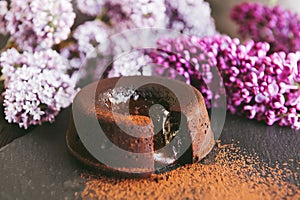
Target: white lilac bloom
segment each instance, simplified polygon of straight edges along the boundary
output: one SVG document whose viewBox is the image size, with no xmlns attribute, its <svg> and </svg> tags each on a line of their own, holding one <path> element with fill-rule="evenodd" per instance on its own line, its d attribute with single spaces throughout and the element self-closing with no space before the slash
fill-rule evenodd
<svg viewBox="0 0 300 200">
<path fill-rule="evenodd" d="M 110 71 L 108 75 L 108 77 L 130 76 L 138 75 L 149 76 L 153 75 L 152 74 L 152 59 L 142 51 L 140 51 L 136 50 L 129 53 L 125 53 L 119 56 L 113 63 L 113 67 Z"/>
<path fill-rule="evenodd" d="M 116 31 L 121 31 L 134 28 L 156 27 L 159 28 L 166 28 L 167 24 L 166 8 L 163 0 L 112 0 L 107 2 L 106 6 L 107 8 L 107 17 L 109 18 L 109 22 L 113 25 Z"/>
<path fill-rule="evenodd" d="M 111 57 L 107 56 L 108 57 L 103 57 L 101 56 L 87 59 L 85 55 L 82 51 L 80 51 L 78 47 L 78 43 L 76 43 L 73 41 L 66 41 L 68 42 L 64 42 L 59 45 L 60 46 L 59 51 L 60 55 L 67 59 L 70 67 L 68 71 L 68 73 L 74 81 L 76 81 L 79 86 L 101 79 L 101 78 L 106 71 L 106 70 L 109 66 L 111 62 Z"/>
<path fill-rule="evenodd" d="M 54 44 L 58 44 L 62 41 L 67 39 L 71 31 L 71 26 L 73 25 L 75 18 L 75 14 L 73 11 L 71 0 L 11 0 L 10 7 L 9 11 L 5 14 L 5 19 L 7 22 L 7 30 L 18 45 L 19 48 L 23 50 L 29 50 L 29 51 L 45 49 L 52 47 Z"/>
<path fill-rule="evenodd" d="M 105 0 L 77 0 L 76 3 L 78 8 L 81 12 L 90 16 L 97 16 L 101 14 L 102 9 L 105 2 Z"/>
<path fill-rule="evenodd" d="M 87 59 L 94 58 L 98 56 L 103 55 L 109 54 L 109 29 L 105 24 L 98 20 L 93 20 L 95 21 L 88 21 L 83 24 L 79 26 L 78 26 L 73 35 L 73 37 L 77 40 L 78 44 L 78 48 L 80 52 L 82 52 Z"/>
<path fill-rule="evenodd" d="M 214 21 L 211 15 L 211 11 L 210 7 L 208 3 L 202 0 L 165 0 L 166 5 L 167 9 L 167 13 L 169 20 L 168 28 L 179 31 L 185 34 L 192 35 L 196 35 L 200 37 L 212 35 L 216 33 Z"/>
<path fill-rule="evenodd" d="M 64 42 L 59 45 L 59 51 L 60 55 L 67 59 L 69 64 L 70 70 L 69 68 L 68 73 L 76 82 L 82 78 L 86 76 L 86 74 L 85 67 L 87 63 L 87 59 L 85 57 L 83 52 L 79 51 L 78 44 L 73 41 Z"/>
<path fill-rule="evenodd" d="M 5 16 L 8 11 L 8 2 L 5 0 L 6 1 L 0 0 L 0 34 L 5 34 L 7 33 L 6 28 L 6 23 Z"/>
<path fill-rule="evenodd" d="M 5 119 L 10 123 L 16 123 L 23 128 L 27 128 L 31 125 L 36 125 L 47 121 L 52 123 L 61 109 L 65 108 L 71 104 L 73 99 L 77 92 L 75 88 L 75 82 L 66 72 L 68 69 L 67 61 L 55 51 L 52 50 L 38 51 L 34 53 L 27 52 L 19 53 L 15 48 L 4 51 L 1 55 L 0 60 L 0 64 L 2 68 L 2 72 L 5 78 L 5 90 L 3 94 Z"/>
</svg>

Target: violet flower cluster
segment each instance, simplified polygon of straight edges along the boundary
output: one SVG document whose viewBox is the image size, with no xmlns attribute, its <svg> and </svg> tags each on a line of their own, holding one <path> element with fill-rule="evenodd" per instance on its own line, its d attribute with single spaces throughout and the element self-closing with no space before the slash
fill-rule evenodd
<svg viewBox="0 0 300 200">
<path fill-rule="evenodd" d="M 0 1 L 0 34 L 5 34 L 3 35 L 7 34 L 6 25 L 6 23 L 5 16 L 8 11 L 8 2 L 6 1 Z"/>
<path fill-rule="evenodd" d="M 210 7 L 208 3 L 200 0 L 165 0 L 166 8 L 166 12 L 169 19 L 168 23 L 167 28 L 180 31 L 181 33 L 191 35 L 196 35 L 201 37 L 215 34 L 216 32 L 213 19 L 210 15 L 211 13 Z"/>
<path fill-rule="evenodd" d="M 76 41 L 70 41 L 68 40 L 61 43 L 60 44 L 58 50 L 59 48 L 59 54 L 68 61 L 69 69 L 68 71 L 75 82 L 79 80 L 85 76 L 86 74 L 85 68 L 82 66 L 85 66 L 87 61 L 87 60 L 83 52 L 79 51 L 79 48 L 78 43 L 74 42 Z"/>
<path fill-rule="evenodd" d="M 156 27 L 164 28 L 166 25 L 167 17 L 166 19 L 164 0 L 108 0 L 105 5 L 107 11 L 105 15 L 109 20 L 109 24 L 113 26 L 115 31 L 119 32 L 122 31 L 135 28 Z"/>
<path fill-rule="evenodd" d="M 273 8 L 257 3 L 250 3 L 247 2 L 236 5 L 232 10 L 231 13 L 231 18 L 237 23 L 239 32 L 244 38 L 249 37 L 255 41 L 264 41 L 270 43 L 270 52 L 283 51 L 287 53 L 290 52 L 294 52 L 300 50 L 300 16 L 297 15 L 288 10 L 285 10 L 279 6 L 271 7 Z"/>
<path fill-rule="evenodd" d="M 64 58 L 68 59 L 73 72 L 73 78 L 78 80 L 85 79 L 98 80 L 109 63 L 109 59 L 112 53 L 111 50 L 111 43 L 109 39 L 111 32 L 110 27 L 101 21 L 96 19 L 97 20 L 83 22 L 74 30 L 70 39 L 61 43 L 58 48 L 60 53 Z"/>
<path fill-rule="evenodd" d="M 202 0 L 77 0 L 77 6 L 81 12 L 88 15 L 97 17 L 104 21 L 113 27 L 114 30 L 118 32 L 134 28 L 140 28 L 151 27 L 172 29 L 188 34 L 194 34 L 200 36 L 212 35 L 216 32 L 213 18 L 211 16 L 211 10 L 209 4 Z"/>
<path fill-rule="evenodd" d="M 78 9 L 83 13 L 90 16 L 96 16 L 100 14 L 101 14 L 103 7 L 104 3 L 105 5 L 106 0 L 77 0 L 76 3 Z"/>
<path fill-rule="evenodd" d="M 276 123 L 282 126 L 290 126 L 295 129 L 300 129 L 300 52 L 290 53 L 279 52 L 271 53 L 269 44 L 261 42 L 256 43 L 251 40 L 244 44 L 240 44 L 239 39 L 231 39 L 229 36 L 217 35 L 211 37 L 199 38 L 194 36 L 171 39 L 163 39 L 158 42 L 158 51 L 153 51 L 150 55 L 154 62 L 162 66 L 158 69 L 158 73 L 162 74 L 170 69 L 185 77 L 187 83 L 191 84 L 198 88 L 205 96 L 207 102 L 214 98 L 218 98 L 220 93 L 212 91 L 210 86 L 215 84 L 219 87 L 220 81 L 224 82 L 228 104 L 228 109 L 231 113 L 236 114 L 244 115 L 251 119 L 255 119 L 266 122 L 269 125 Z M 223 80 L 214 79 L 213 69 L 218 68 Z M 208 106 L 216 106 L 208 104 Z"/>
<path fill-rule="evenodd" d="M 0 61 L 2 68 L 2 73 L 5 78 L 5 92 L 3 93 L 4 99 L 4 107 L 5 119 L 10 123 L 18 123 L 20 127 L 27 128 L 31 125 L 41 124 L 41 123 L 46 121 L 53 122 L 56 116 L 62 108 L 66 108 L 71 104 L 74 97 L 77 92 L 75 88 L 75 83 L 66 72 L 69 67 L 65 59 L 58 54 L 57 52 L 50 49 L 33 53 L 28 52 L 20 53 L 15 49 L 11 48 L 1 54 Z"/>
<path fill-rule="evenodd" d="M 75 18 L 75 14 L 73 11 L 71 0 L 59 0 L 61 1 L 53 0 L 11 0 L 10 4 L 9 9 L 5 15 L 4 20 L 6 24 L 6 32 L 10 33 L 11 37 L 17 44 L 19 49 L 31 51 L 50 48 L 55 44 L 67 39 L 70 33 L 71 29 L 70 29 L 74 22 Z"/>
<path fill-rule="evenodd" d="M 93 20 L 95 21 L 88 21 L 82 24 L 74 31 L 73 35 L 74 39 L 76 39 L 78 46 L 78 48 L 79 52 L 83 53 L 86 59 L 93 58 L 97 57 L 97 55 L 103 55 L 108 54 L 109 48 L 109 44 L 108 40 L 109 34 L 109 28 L 105 24 L 98 20 Z"/>
<path fill-rule="evenodd" d="M 158 51 L 153 51 L 148 54 L 153 60 L 153 62 L 161 66 L 155 68 L 158 75 L 167 76 L 173 79 L 183 79 L 187 84 L 191 84 L 201 91 L 204 98 L 207 106 L 211 107 L 210 103 L 212 99 L 216 100 L 221 93 L 212 94 L 212 83 L 217 82 L 212 79 L 218 75 L 213 76 L 213 69 L 217 64 L 216 57 L 218 52 L 216 51 L 207 52 L 207 47 L 200 43 L 201 38 L 195 36 L 187 37 L 182 37 L 177 38 L 165 39 L 158 40 Z M 222 87 L 222 83 L 220 80 L 218 86 Z M 217 92 L 223 92 L 221 90 Z"/>
<path fill-rule="evenodd" d="M 152 68 L 153 68 L 151 64 L 152 63 L 152 59 L 143 51 L 139 50 L 136 50 L 131 52 L 122 54 L 113 62 L 113 68 L 109 71 L 108 76 L 109 77 L 131 76 L 138 75 L 147 76 L 151 76 L 152 74 Z"/>
</svg>

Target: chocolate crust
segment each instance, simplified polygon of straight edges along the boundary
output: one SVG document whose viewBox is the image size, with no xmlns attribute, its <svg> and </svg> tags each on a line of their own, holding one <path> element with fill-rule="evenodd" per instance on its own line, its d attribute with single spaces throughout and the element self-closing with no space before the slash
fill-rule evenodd
<svg viewBox="0 0 300 200">
<path fill-rule="evenodd" d="M 144 159 L 144 166 L 150 165 L 154 165 L 154 161 L 153 157 L 155 151 L 154 146 L 154 126 L 149 116 L 139 115 L 126 115 L 117 112 L 113 114 L 109 108 L 97 103 L 100 94 L 111 89 L 116 87 L 116 85 L 120 80 L 120 78 L 101 79 L 99 82 L 88 85 L 79 92 L 75 99 L 76 105 L 78 109 L 87 119 L 96 117 L 101 127 L 104 127 L 107 138 L 114 144 L 127 151 L 138 153 L 150 153 L 151 156 Z M 157 95 L 162 99 L 166 99 L 169 104 L 163 105 L 172 111 L 177 111 L 183 113 L 186 118 L 186 125 L 181 134 L 183 138 L 191 138 L 185 141 L 190 141 L 191 157 L 190 162 L 194 163 L 199 161 L 208 154 L 214 145 L 214 138 L 213 133 L 210 127 L 210 123 L 204 100 L 200 92 L 191 86 L 181 82 L 157 77 L 145 77 L 135 76 L 133 77 L 122 77 L 122 85 L 131 86 L 145 82 L 149 82 L 145 89 L 147 91 L 154 91 L 153 94 Z M 128 177 L 146 177 L 155 172 L 145 169 L 146 173 L 142 173 L 143 169 L 115 169 L 101 163 L 94 158 L 84 146 L 78 136 L 73 116 L 71 116 L 69 128 L 67 134 L 67 145 L 73 155 L 78 159 L 87 165 L 100 170 L 107 174 L 115 174 Z M 115 122 L 116 120 L 124 126 L 136 133 L 140 133 L 138 138 L 128 134 L 118 128 Z M 137 100 L 135 105 L 143 105 L 149 103 L 142 100 Z M 172 89 L 169 91 L 165 88 L 170 88 L 176 89 L 176 96 L 172 95 Z M 176 99 L 178 96 L 180 100 L 180 106 Z M 189 98 L 191 94 L 197 98 Z M 138 128 L 143 125 L 143 129 Z M 160 87 L 162 85 L 167 87 Z"/>
<path fill-rule="evenodd" d="M 79 162 L 79 164 L 83 164 L 85 168 L 95 171 L 96 171 L 107 176 L 111 176 L 123 178 L 145 178 L 150 177 L 152 173 L 148 172 L 142 173 L 134 173 L 134 169 L 133 171 L 129 173 L 121 170 L 121 169 L 118 170 L 110 167 L 104 164 L 103 164 L 93 157 L 85 147 L 81 141 L 77 133 L 75 126 L 71 125 L 73 124 L 73 117 L 71 112 L 70 120 L 70 124 L 66 134 L 66 143 L 67 147 L 69 150 L 70 154 L 74 156 Z M 143 169 L 135 169 L 139 171 Z"/>
</svg>

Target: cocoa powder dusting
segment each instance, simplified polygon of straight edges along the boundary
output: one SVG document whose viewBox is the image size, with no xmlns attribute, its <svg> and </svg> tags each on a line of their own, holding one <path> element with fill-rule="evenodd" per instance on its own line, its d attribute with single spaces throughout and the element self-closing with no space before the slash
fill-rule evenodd
<svg viewBox="0 0 300 200">
<path fill-rule="evenodd" d="M 281 166 L 277 165 L 272 167 L 264 163 L 260 162 L 257 156 L 252 156 L 244 152 L 233 144 L 222 145 L 219 142 L 211 153 L 201 163 L 197 164 L 183 166 L 171 171 L 162 174 L 154 175 L 146 179 L 119 179 L 98 175 L 100 174 L 86 173 L 81 175 L 86 181 L 86 186 L 80 197 L 84 199 L 184 199 L 273 199 L 300 199 L 300 195 L 299 186 L 290 183 L 285 180 L 291 177 L 295 180 L 298 180 L 299 174 L 291 172 L 288 168 L 289 162 Z"/>
</svg>

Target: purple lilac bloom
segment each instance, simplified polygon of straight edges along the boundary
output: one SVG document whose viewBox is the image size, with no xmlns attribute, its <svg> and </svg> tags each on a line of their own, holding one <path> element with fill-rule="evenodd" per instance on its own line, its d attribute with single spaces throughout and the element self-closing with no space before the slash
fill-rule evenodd
<svg viewBox="0 0 300 200">
<path fill-rule="evenodd" d="M 75 14 L 73 11 L 71 0 L 12 0 L 10 4 L 10 10 L 6 13 L 5 18 L 7 22 L 7 30 L 18 45 L 20 49 L 29 51 L 45 49 L 52 47 L 54 44 L 58 44 L 62 41 L 67 39 L 70 33 L 71 29 L 70 29 L 74 22 L 75 18 Z"/>
<path fill-rule="evenodd" d="M 132 76 L 137 75 L 149 76 L 152 75 L 152 65 L 151 67 L 152 59 L 147 55 L 146 55 L 144 51 L 142 51 L 136 50 L 128 53 L 124 53 L 117 58 L 116 59 L 113 63 L 113 68 L 109 72 L 108 77 Z"/>
<path fill-rule="evenodd" d="M 264 41 L 269 43 L 271 48 L 270 51 L 271 52 L 283 51 L 287 53 L 290 52 L 294 52 L 300 49 L 300 16 L 297 15 L 288 10 L 285 10 L 279 6 L 276 6 L 272 8 L 258 3 L 247 3 L 249 2 L 239 4 L 234 7 L 231 12 L 231 18 L 238 24 L 239 28 L 238 30 L 242 37 L 246 38 L 248 36 L 252 39 L 256 41 Z"/>
<path fill-rule="evenodd" d="M 41 124 L 41 123 L 46 121 L 53 122 L 60 110 L 69 106 L 77 92 L 75 88 L 75 83 L 66 72 L 69 67 L 66 60 L 55 51 L 49 49 L 44 51 L 37 51 L 33 53 L 27 52 L 19 53 L 16 49 L 12 48 L 5 51 L 1 54 L 0 60 L 0 64 L 2 68 L 2 72 L 5 78 L 5 92 L 3 93 L 4 101 L 4 111 L 6 120 L 10 123 L 18 123 L 20 127 L 27 128 L 31 125 Z"/>
<path fill-rule="evenodd" d="M 169 19 L 167 28 L 179 31 L 185 34 L 190 35 L 196 35 L 200 37 L 211 35 L 216 33 L 214 21 L 211 15 L 211 10 L 208 2 L 201 0 L 165 0 L 166 8 L 167 8 L 166 12 Z"/>
<path fill-rule="evenodd" d="M 72 39 L 63 42 L 58 46 L 58 50 L 60 54 L 69 61 L 70 68 L 68 72 L 73 79 L 77 81 L 79 85 L 83 83 L 84 85 L 88 82 L 98 80 L 102 77 L 103 73 L 107 73 L 106 69 L 108 68 L 111 61 L 111 55 L 110 44 L 108 40 L 108 33 L 109 31 L 106 25 L 101 22 L 96 20 L 97 21 L 87 22 L 80 26 L 76 29 L 74 34 L 76 39 Z"/>
<path fill-rule="evenodd" d="M 77 28 L 74 32 L 73 37 L 77 40 L 78 46 L 79 51 L 82 52 L 87 59 L 94 58 L 101 55 L 108 55 L 110 54 L 109 49 L 109 37 L 110 31 L 108 27 L 102 22 L 98 20 L 93 20 L 95 21 L 88 21 L 81 25 L 77 27 Z"/>
<path fill-rule="evenodd" d="M 97 20 L 91 21 L 87 21 L 76 28 L 73 34 L 73 38 L 68 41 L 62 42 L 59 46 L 59 50 L 60 54 L 68 60 L 71 68 L 72 74 L 72 78 L 78 81 L 89 81 L 98 80 L 100 75 L 109 62 L 109 58 L 111 53 L 111 50 L 109 38 L 110 30 L 108 26 L 99 20 L 95 19 Z"/>
<path fill-rule="evenodd" d="M 106 15 L 110 23 L 118 33 L 119 32 L 129 29 L 135 28 L 154 27 L 165 28 L 167 24 L 167 20 L 165 10 L 166 12 L 166 8 L 163 0 L 109 0 L 105 5 L 107 10 Z"/>
<path fill-rule="evenodd" d="M 105 2 L 105 0 L 77 0 L 76 3 L 78 8 L 81 12 L 90 16 L 97 16 L 101 14 L 103 6 Z"/>
<path fill-rule="evenodd" d="M 0 34 L 7 34 L 6 25 L 6 23 L 5 16 L 8 11 L 8 2 L 6 0 L 4 1 L 5 0 L 0 0 Z"/>
<path fill-rule="evenodd" d="M 155 63 L 162 66 L 158 69 L 158 73 L 163 74 L 165 70 L 171 68 L 186 78 L 187 82 L 198 88 L 204 95 L 208 107 L 212 106 L 208 102 L 213 98 L 218 98 L 218 92 L 214 93 L 204 85 L 219 84 L 221 80 L 216 80 L 212 70 L 216 65 L 220 72 L 225 86 L 228 104 L 228 109 L 231 113 L 236 114 L 245 115 L 251 119 L 263 120 L 269 125 L 276 123 L 282 126 L 290 126 L 296 129 L 300 129 L 300 67 L 300 52 L 292 53 L 288 53 L 280 52 L 270 53 L 270 45 L 267 43 L 255 42 L 251 40 L 244 44 L 240 44 L 239 39 L 231 39 L 229 36 L 218 35 L 201 39 L 202 38 L 195 37 L 168 39 L 163 39 L 158 42 L 158 51 L 154 51 L 150 55 Z"/>
<path fill-rule="evenodd" d="M 205 99 L 206 104 L 209 108 L 212 99 L 218 100 L 218 97 L 225 91 L 219 90 L 217 94 L 213 94 L 211 89 L 207 88 L 217 87 L 211 84 L 218 82 L 220 87 L 222 85 L 220 80 L 213 80 L 213 78 L 218 76 L 213 76 L 213 72 L 214 73 L 218 72 L 215 67 L 217 63 L 216 57 L 218 53 L 214 46 L 210 47 L 203 44 L 201 38 L 193 36 L 187 38 L 182 36 L 178 38 L 162 39 L 158 41 L 158 51 L 151 52 L 150 56 L 153 60 L 153 62 L 161 66 L 155 69 L 158 74 L 165 76 L 169 76 L 172 78 L 178 78 L 180 75 L 185 82 L 194 86 L 201 91 Z M 223 42 L 229 42 L 228 40 Z M 209 52 L 206 53 L 207 49 Z"/>
</svg>

